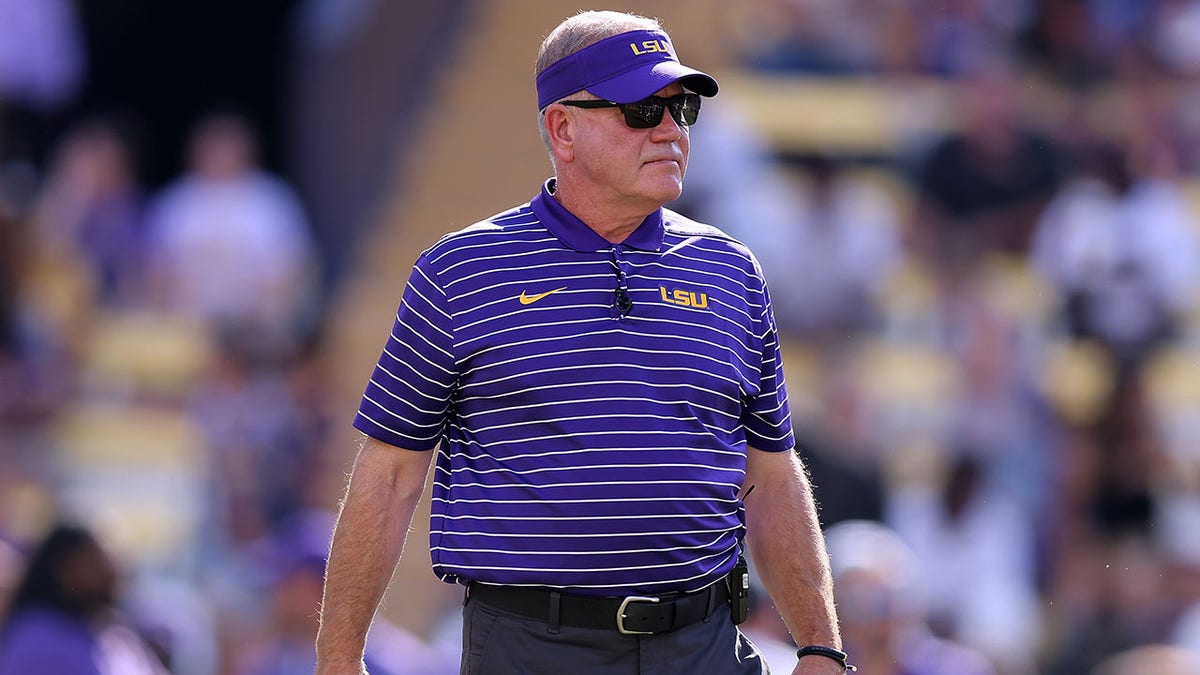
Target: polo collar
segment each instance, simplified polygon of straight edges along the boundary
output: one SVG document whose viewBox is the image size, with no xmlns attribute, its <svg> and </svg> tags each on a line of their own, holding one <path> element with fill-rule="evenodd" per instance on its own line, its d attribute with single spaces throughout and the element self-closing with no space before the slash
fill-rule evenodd
<svg viewBox="0 0 1200 675">
<path fill-rule="evenodd" d="M 546 228 L 568 247 L 577 251 L 593 251 L 608 250 L 614 246 L 568 210 L 552 195 L 555 179 L 551 178 L 544 183 L 541 192 L 530 202 L 532 210 Z M 620 245 L 626 247 L 649 251 L 659 251 L 664 238 L 663 212 L 660 207 L 647 216 L 642 222 Z"/>
</svg>

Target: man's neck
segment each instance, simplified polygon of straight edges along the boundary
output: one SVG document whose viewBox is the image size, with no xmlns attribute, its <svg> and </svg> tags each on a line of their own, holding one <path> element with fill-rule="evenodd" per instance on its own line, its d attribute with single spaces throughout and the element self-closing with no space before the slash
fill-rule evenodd
<svg viewBox="0 0 1200 675">
<path fill-rule="evenodd" d="M 614 244 L 619 244 L 635 231 L 650 213 L 659 207 L 650 204 L 639 206 L 621 202 L 615 198 L 607 200 L 572 189 L 560 181 L 556 181 L 556 188 L 553 195 L 567 210 L 607 241 Z"/>
</svg>

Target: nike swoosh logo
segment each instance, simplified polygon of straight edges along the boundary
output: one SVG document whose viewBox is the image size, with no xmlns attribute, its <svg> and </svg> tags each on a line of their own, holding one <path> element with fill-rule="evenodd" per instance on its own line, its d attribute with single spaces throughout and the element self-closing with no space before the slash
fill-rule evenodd
<svg viewBox="0 0 1200 675">
<path fill-rule="evenodd" d="M 520 303 L 524 305 L 528 305 L 538 301 L 552 294 L 566 289 L 568 287 L 562 287 L 534 295 L 526 295 L 523 290 L 519 298 Z"/>
</svg>

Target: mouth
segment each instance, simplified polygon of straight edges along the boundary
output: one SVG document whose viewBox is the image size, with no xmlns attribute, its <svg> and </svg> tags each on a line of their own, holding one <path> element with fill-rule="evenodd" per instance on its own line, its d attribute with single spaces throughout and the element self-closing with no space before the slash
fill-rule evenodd
<svg viewBox="0 0 1200 675">
<path fill-rule="evenodd" d="M 647 166 L 666 165 L 672 165 L 677 167 L 680 166 L 680 161 L 676 158 L 669 157 L 665 158 L 661 158 L 648 160 L 643 163 Z"/>
</svg>

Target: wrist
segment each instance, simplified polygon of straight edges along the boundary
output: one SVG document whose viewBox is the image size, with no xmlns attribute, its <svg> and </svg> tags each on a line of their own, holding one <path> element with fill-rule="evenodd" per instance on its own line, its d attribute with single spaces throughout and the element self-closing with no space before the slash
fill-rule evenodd
<svg viewBox="0 0 1200 675">
<path fill-rule="evenodd" d="M 344 659 L 338 659 L 318 658 L 315 671 L 316 675 L 366 675 L 368 671 L 362 658 L 356 659 L 352 658 Z"/>
<path fill-rule="evenodd" d="M 318 645 L 316 652 L 316 675 L 357 675 L 367 672 L 365 664 L 363 649 L 345 649 L 340 647 L 334 648 L 327 645 Z"/>
<path fill-rule="evenodd" d="M 797 658 L 802 659 L 806 657 L 816 657 L 828 659 L 837 663 L 841 668 L 843 673 L 856 671 L 858 669 L 846 661 L 848 657 L 846 653 L 836 648 L 820 645 L 808 645 L 800 648 L 797 652 Z"/>
</svg>

